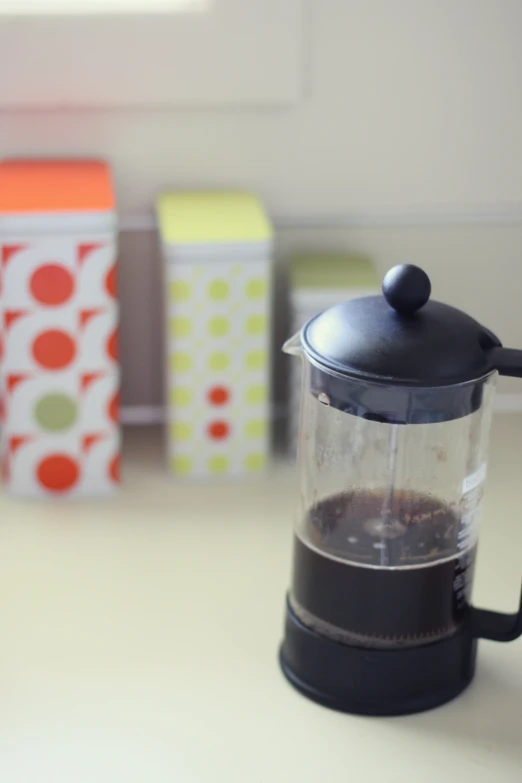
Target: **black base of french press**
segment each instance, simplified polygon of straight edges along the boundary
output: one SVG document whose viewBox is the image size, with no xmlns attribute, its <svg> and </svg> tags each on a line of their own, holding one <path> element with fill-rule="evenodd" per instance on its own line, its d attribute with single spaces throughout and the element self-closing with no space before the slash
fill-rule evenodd
<svg viewBox="0 0 522 783">
<path fill-rule="evenodd" d="M 470 628 L 464 628 L 445 640 L 412 648 L 378 650 L 341 644 L 313 631 L 300 622 L 287 601 L 285 636 L 280 652 L 280 662 L 284 675 L 302 694 L 326 707 L 349 713 L 379 716 L 393 716 L 417 713 L 437 707 L 455 698 L 469 685 L 474 676 L 477 647 L 477 641 L 473 636 Z"/>
</svg>

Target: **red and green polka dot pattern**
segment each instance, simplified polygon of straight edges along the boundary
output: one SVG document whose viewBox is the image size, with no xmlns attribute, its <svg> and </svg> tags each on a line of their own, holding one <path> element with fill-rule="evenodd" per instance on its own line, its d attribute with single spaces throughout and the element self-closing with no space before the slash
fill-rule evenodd
<svg viewBox="0 0 522 783">
<path fill-rule="evenodd" d="M 2 469 L 6 490 L 21 496 L 74 496 L 102 494 L 112 491 L 119 482 L 119 458 L 120 448 L 118 404 L 119 372 L 117 346 L 117 319 L 115 244 L 113 235 L 103 234 L 94 239 L 65 236 L 3 239 L 0 245 L 0 377 Z"/>
<path fill-rule="evenodd" d="M 269 440 L 269 318 L 270 284 L 268 261 L 225 262 L 213 260 L 207 263 L 167 263 L 168 299 L 168 331 L 170 424 L 169 431 L 171 468 L 178 475 L 196 477 L 254 473 L 263 469 L 266 464 Z"/>
</svg>

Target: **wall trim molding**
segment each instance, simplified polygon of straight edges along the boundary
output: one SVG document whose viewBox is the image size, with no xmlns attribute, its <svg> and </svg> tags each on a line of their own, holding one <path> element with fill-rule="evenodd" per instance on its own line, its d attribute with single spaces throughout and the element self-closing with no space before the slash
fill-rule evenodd
<svg viewBox="0 0 522 783">
<path fill-rule="evenodd" d="M 159 424 L 165 422 L 165 409 L 161 406 L 139 405 L 131 405 L 127 406 L 122 406 L 120 414 L 121 423 L 124 425 L 137 426 L 143 426 Z"/>
<path fill-rule="evenodd" d="M 130 426 L 143 426 L 156 425 L 164 423 L 166 418 L 165 409 L 161 406 L 138 405 L 134 406 L 122 406 L 121 413 L 121 420 L 122 424 Z M 503 393 L 497 394 L 495 402 L 495 412 L 500 413 L 522 413 L 522 392 L 520 393 Z M 286 419 L 288 414 L 286 405 L 279 405 L 275 407 L 273 414 L 273 419 L 279 421 Z"/>
<path fill-rule="evenodd" d="M 430 208 L 404 208 L 399 210 L 387 207 L 373 210 L 325 215 L 312 214 L 299 216 L 277 215 L 271 216 L 276 230 L 331 229 L 341 229 L 370 227 L 419 226 L 484 225 L 522 225 L 522 203 L 507 203 L 487 205 L 446 205 Z M 119 222 L 120 232 L 156 231 L 157 223 L 154 214 L 130 214 L 121 216 Z"/>
</svg>

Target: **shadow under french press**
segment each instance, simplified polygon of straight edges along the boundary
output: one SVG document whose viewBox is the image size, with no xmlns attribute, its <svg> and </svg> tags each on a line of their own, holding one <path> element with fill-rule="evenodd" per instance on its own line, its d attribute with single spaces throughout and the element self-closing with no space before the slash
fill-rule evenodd
<svg viewBox="0 0 522 783">
<path fill-rule="evenodd" d="M 459 744 L 463 751 L 466 746 L 479 746 L 490 751 L 499 750 L 506 755 L 522 761 L 522 675 L 518 680 L 514 681 L 500 669 L 498 660 L 490 661 L 481 659 L 478 663 L 477 673 L 474 682 L 462 695 L 452 702 L 432 711 L 404 719 L 411 724 L 413 732 L 428 733 L 432 739 L 441 739 L 446 743 Z"/>
</svg>

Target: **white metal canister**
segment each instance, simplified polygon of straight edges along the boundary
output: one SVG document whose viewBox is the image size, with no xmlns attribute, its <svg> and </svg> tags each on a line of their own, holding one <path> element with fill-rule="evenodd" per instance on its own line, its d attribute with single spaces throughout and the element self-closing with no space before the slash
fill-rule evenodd
<svg viewBox="0 0 522 783">
<path fill-rule="evenodd" d="M 269 451 L 270 393 L 271 228 L 259 201 L 250 194 L 229 192 L 166 193 L 158 199 L 158 215 L 164 260 L 167 322 L 168 448 L 170 466 L 176 475 L 187 478 L 255 474 L 265 467 Z"/>
<path fill-rule="evenodd" d="M 22 496 L 87 496 L 111 493 L 119 482 L 120 437 L 118 407 L 119 373 L 117 342 L 118 311 L 116 285 L 116 223 L 113 191 L 109 167 L 101 161 L 9 161 L 0 163 L 1 349 L 0 372 L 2 411 L 1 445 L 4 486 L 8 492 Z"/>
</svg>

